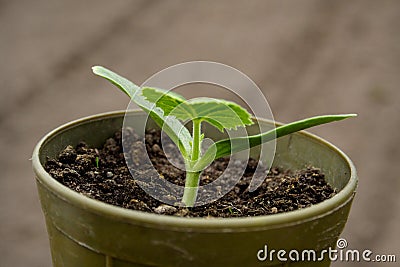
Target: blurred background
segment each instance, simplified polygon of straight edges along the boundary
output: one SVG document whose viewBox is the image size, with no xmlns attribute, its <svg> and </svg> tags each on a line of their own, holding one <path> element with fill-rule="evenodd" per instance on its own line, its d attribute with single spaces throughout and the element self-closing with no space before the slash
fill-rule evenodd
<svg viewBox="0 0 400 267">
<path fill-rule="evenodd" d="M 299 1 L 180 1 L 176 0 L 162 1 L 135 0 L 131 1 L 71 1 L 29 0 L 9 1 L 0 0 L 0 147 L 2 152 L 0 158 L 0 267 L 51 267 L 50 254 L 44 220 L 38 199 L 30 158 L 34 145 L 47 132 L 65 122 L 96 113 L 126 108 L 129 99 L 103 80 L 92 75 L 90 66 L 100 64 L 115 70 L 140 84 L 157 71 L 174 64 L 195 60 L 210 60 L 230 65 L 245 73 L 256 82 L 267 98 L 277 121 L 287 122 L 313 115 L 329 113 L 359 113 L 359 118 L 315 128 L 310 131 L 334 143 L 348 154 L 356 164 L 360 180 L 358 191 L 346 229 L 342 235 L 353 249 L 368 249 L 381 254 L 396 254 L 399 262 L 400 234 L 399 226 L 400 216 L 400 115 L 399 101 L 400 97 L 400 0 L 326 1 L 313 0 Z M 395 264 L 337 263 L 331 266 L 398 266 Z"/>
</svg>

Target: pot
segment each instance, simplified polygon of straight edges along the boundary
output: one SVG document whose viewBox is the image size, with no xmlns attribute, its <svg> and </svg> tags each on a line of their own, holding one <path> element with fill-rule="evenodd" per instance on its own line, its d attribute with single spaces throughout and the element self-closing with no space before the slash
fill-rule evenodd
<svg viewBox="0 0 400 267">
<path fill-rule="evenodd" d="M 275 159 L 273 165 L 292 169 L 296 169 L 311 165 L 319 168 L 325 173 L 328 183 L 339 191 L 335 196 L 318 204 L 302 209 L 285 213 L 255 217 L 237 218 L 184 218 L 153 214 L 116 207 L 84 196 L 66 187 L 51 177 L 43 167 L 47 157 L 54 158 L 68 145 L 74 145 L 83 140 L 91 146 L 101 146 L 108 137 L 121 128 L 125 113 L 120 111 L 91 116 L 67 123 L 46 135 L 35 147 L 32 159 L 40 199 L 45 218 L 50 241 L 53 264 L 56 267 L 97 267 L 192 266 L 231 266 L 330 266 L 330 261 L 326 254 L 323 260 L 318 260 L 321 251 L 334 248 L 347 220 L 357 184 L 357 176 L 353 163 L 342 151 L 320 138 L 305 132 L 300 132 L 278 139 Z M 293 250 L 301 251 L 313 249 L 317 254 L 317 261 L 290 261 L 288 253 Z M 147 115 L 140 111 L 135 111 L 130 114 L 140 128 L 144 125 Z M 282 249 L 286 251 L 286 261 L 277 258 L 277 252 Z M 260 120 L 260 123 L 271 125 L 272 122 Z M 270 255 L 271 250 L 275 250 L 275 254 Z"/>
</svg>

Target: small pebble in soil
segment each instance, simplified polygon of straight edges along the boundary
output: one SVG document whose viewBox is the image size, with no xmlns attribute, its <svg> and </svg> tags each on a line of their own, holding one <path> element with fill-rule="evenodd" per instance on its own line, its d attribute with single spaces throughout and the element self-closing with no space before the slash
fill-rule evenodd
<svg viewBox="0 0 400 267">
<path fill-rule="evenodd" d="M 164 214 L 169 215 L 173 214 L 177 212 L 177 208 L 175 208 L 175 207 L 164 204 L 163 204 L 159 206 L 155 208 L 154 207 L 154 212 L 158 214 Z"/>
</svg>

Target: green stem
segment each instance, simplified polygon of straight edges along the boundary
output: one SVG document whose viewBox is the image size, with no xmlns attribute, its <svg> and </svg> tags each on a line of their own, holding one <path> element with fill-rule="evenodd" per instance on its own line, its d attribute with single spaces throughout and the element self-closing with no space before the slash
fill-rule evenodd
<svg viewBox="0 0 400 267">
<path fill-rule="evenodd" d="M 193 207 L 195 203 L 197 197 L 199 181 L 200 176 L 201 172 L 186 172 L 186 179 L 185 183 L 184 194 L 182 200 L 182 201 L 185 205 L 189 207 Z"/>
<path fill-rule="evenodd" d="M 201 144 L 201 122 L 200 120 L 193 120 L 193 140 L 192 155 L 191 159 L 193 163 L 194 162 L 196 161 L 200 158 Z"/>
<path fill-rule="evenodd" d="M 200 181 L 200 176 L 201 172 L 195 172 L 187 171 L 186 174 L 184 193 L 182 201 L 186 206 L 193 207 L 195 203 L 197 197 L 199 181 Z M 193 120 L 193 135 L 192 150 L 191 163 L 188 164 L 194 165 L 198 161 L 201 156 L 201 120 Z M 190 170 L 192 166 L 188 169 Z"/>
</svg>

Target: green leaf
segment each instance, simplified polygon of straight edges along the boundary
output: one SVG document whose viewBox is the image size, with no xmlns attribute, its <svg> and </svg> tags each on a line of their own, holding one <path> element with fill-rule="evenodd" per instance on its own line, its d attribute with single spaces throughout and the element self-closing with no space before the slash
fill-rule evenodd
<svg viewBox="0 0 400 267">
<path fill-rule="evenodd" d="M 143 94 L 147 100 L 156 104 L 156 106 L 164 110 L 165 114 L 174 116 L 183 121 L 190 120 L 195 120 L 205 121 L 216 127 L 221 131 L 225 129 L 235 129 L 240 126 L 244 126 L 253 124 L 250 114 L 243 108 L 236 103 L 224 100 L 204 97 L 187 100 L 181 96 L 173 92 L 152 88 L 143 88 Z"/>
<path fill-rule="evenodd" d="M 132 99 L 140 92 L 140 87 L 136 85 L 127 79 L 101 66 L 93 66 L 92 69 L 93 73 L 108 80 L 115 85 L 120 89 Z"/>
<path fill-rule="evenodd" d="M 172 91 L 168 91 L 163 89 L 156 88 L 144 87 L 142 90 L 142 95 L 149 101 L 156 104 L 157 107 L 161 108 L 164 112 L 165 115 L 170 115 L 171 112 L 178 106 L 186 101 L 186 99 L 182 96 Z"/>
<path fill-rule="evenodd" d="M 172 114 L 183 120 L 190 118 L 188 117 L 185 118 L 185 112 L 191 112 L 187 116 L 205 121 L 216 127 L 221 131 L 225 129 L 236 129 L 237 127 L 249 125 L 253 124 L 250 113 L 245 109 L 233 102 L 228 101 L 219 99 L 207 98 L 201 97 L 203 98 L 197 98 L 191 99 L 183 104 L 187 104 L 187 108 L 180 110 L 179 108 L 175 110 Z"/>
<path fill-rule="evenodd" d="M 277 138 L 299 131 L 319 125 L 342 120 L 348 118 L 357 116 L 357 114 L 341 114 L 339 115 L 328 115 L 318 116 L 297 121 L 284 125 L 278 127 L 272 130 L 259 134 L 246 137 L 241 137 L 221 140 L 210 146 L 203 156 L 203 158 L 195 165 L 194 169 L 200 169 L 206 166 L 215 159 L 230 155 L 243 150 L 257 146 Z M 215 155 L 213 159 L 212 155 Z"/>
<path fill-rule="evenodd" d="M 92 68 L 93 73 L 104 78 L 108 80 L 119 88 L 125 93 L 140 107 L 148 113 L 151 117 L 159 126 L 171 139 L 178 147 L 181 151 L 183 156 L 186 157 L 191 154 L 191 147 L 190 143 L 192 138 L 189 132 L 185 126 L 178 120 L 176 118 L 171 116 L 166 116 L 169 114 L 164 114 L 163 110 L 159 108 L 155 108 L 154 103 L 147 100 L 142 96 L 142 89 L 125 78 L 117 74 L 112 71 L 100 66 L 96 66 Z"/>
</svg>

